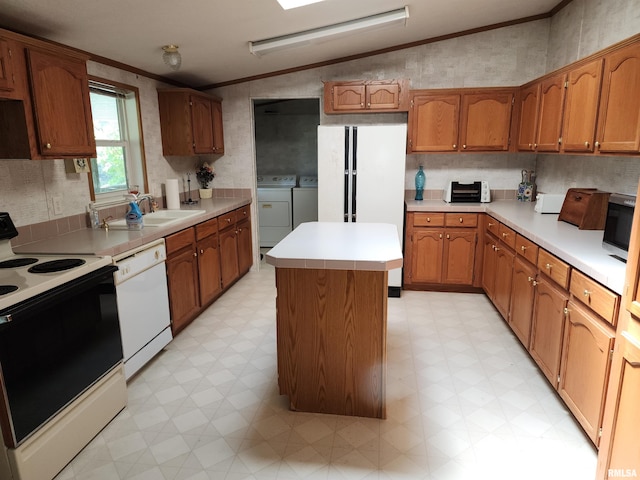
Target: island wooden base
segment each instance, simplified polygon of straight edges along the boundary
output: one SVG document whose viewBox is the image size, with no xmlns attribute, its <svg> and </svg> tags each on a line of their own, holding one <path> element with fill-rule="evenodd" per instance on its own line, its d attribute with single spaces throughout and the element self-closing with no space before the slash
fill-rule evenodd
<svg viewBox="0 0 640 480">
<path fill-rule="evenodd" d="M 279 393 L 289 395 L 291 410 L 380 418 L 385 418 L 387 283 L 387 271 L 332 270 L 276 268 L 277 302 L 277 344 Z"/>
</svg>

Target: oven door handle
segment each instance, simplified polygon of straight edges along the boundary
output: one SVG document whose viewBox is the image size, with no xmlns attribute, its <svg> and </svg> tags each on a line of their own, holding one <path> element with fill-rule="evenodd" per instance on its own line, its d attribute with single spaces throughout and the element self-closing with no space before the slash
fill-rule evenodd
<svg viewBox="0 0 640 480">
<path fill-rule="evenodd" d="M 51 304 L 74 296 L 80 292 L 88 289 L 102 282 L 110 277 L 113 278 L 113 272 L 117 271 L 118 267 L 114 265 L 108 265 L 99 269 L 46 291 L 40 294 L 0 311 L 0 330 L 6 328 L 10 328 L 11 324 L 19 321 L 23 313 L 28 312 L 32 314 L 36 312 L 46 311 Z M 112 283 L 111 288 L 115 288 Z"/>
</svg>

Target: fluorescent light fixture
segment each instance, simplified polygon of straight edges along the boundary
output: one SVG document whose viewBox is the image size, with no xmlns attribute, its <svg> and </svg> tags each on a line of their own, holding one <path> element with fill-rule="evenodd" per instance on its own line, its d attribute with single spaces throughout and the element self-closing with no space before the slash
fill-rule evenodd
<svg viewBox="0 0 640 480">
<path fill-rule="evenodd" d="M 253 42 L 249 42 L 249 49 L 252 54 L 259 56 L 277 51 L 321 42 L 330 38 L 334 38 L 370 30 L 396 25 L 406 25 L 406 21 L 409 16 L 408 5 L 403 8 L 344 22 L 305 31 L 258 41 Z"/>
<path fill-rule="evenodd" d="M 325 0 L 277 0 L 281 7 L 285 10 L 291 9 L 316 3 L 320 2 Z"/>
</svg>

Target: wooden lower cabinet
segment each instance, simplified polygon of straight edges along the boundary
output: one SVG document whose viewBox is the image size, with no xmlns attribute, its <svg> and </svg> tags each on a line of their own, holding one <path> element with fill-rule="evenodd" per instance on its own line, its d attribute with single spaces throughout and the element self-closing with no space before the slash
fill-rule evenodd
<svg viewBox="0 0 640 480">
<path fill-rule="evenodd" d="M 239 278 L 240 274 L 238 266 L 238 248 L 237 239 L 238 235 L 235 225 L 232 226 L 220 231 L 219 237 L 220 249 L 221 272 L 222 284 L 223 288 L 227 288 Z"/>
<path fill-rule="evenodd" d="M 237 236 L 238 256 L 238 264 L 239 274 L 241 275 L 247 272 L 251 267 L 253 263 L 252 242 L 250 219 L 246 219 L 238 223 L 237 228 L 238 232 Z"/>
<path fill-rule="evenodd" d="M 512 285 L 513 265 L 515 254 L 502 242 L 486 231 L 484 239 L 483 278 L 482 283 L 486 293 L 505 320 L 508 319 Z"/>
<path fill-rule="evenodd" d="M 168 282 L 168 288 L 170 303 L 170 307 L 172 331 L 174 336 L 193 320 L 200 310 L 200 301 L 198 283 L 198 260 L 193 248 L 191 245 L 168 255 L 166 263 Z"/>
<path fill-rule="evenodd" d="M 558 392 L 592 441 L 597 446 L 599 442 L 599 436 L 604 408 L 615 335 L 613 329 L 583 307 L 571 301 L 568 303 L 562 351 L 562 359 Z"/>
<path fill-rule="evenodd" d="M 509 324 L 513 331 L 525 347 L 529 347 L 535 295 L 536 278 L 537 272 L 535 267 L 521 257 L 517 256 L 514 261 L 512 286 L 510 307 L 509 314 Z"/>
<path fill-rule="evenodd" d="M 199 281 L 199 286 L 201 305 L 207 305 L 213 301 L 222 291 L 220 260 L 218 241 L 218 234 L 213 234 L 201 240 L 197 243 Z"/>
<path fill-rule="evenodd" d="M 495 289 L 496 263 L 496 253 L 495 248 L 497 243 L 495 238 L 489 234 L 485 232 L 483 243 L 483 257 L 482 280 L 482 286 L 487 296 L 491 299 L 493 298 Z"/>
<path fill-rule="evenodd" d="M 536 286 L 535 293 L 534 311 L 529 352 L 551 384 L 556 388 L 558 383 L 565 318 L 565 310 L 568 300 L 568 293 L 560 288 L 547 278 L 540 276 Z"/>
</svg>

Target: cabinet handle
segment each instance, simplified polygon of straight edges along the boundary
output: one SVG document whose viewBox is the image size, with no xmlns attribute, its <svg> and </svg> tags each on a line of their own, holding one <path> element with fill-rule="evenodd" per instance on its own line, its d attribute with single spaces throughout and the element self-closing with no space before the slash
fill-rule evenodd
<svg viewBox="0 0 640 480">
<path fill-rule="evenodd" d="M 530 149 L 533 147 L 532 143 L 529 143 L 528 146 Z"/>
<path fill-rule="evenodd" d="M 466 149 L 467 148 L 466 144 L 463 144 L 463 149 Z"/>
<path fill-rule="evenodd" d="M 371 103 L 369 101 L 367 104 L 367 107 L 371 107 Z"/>
<path fill-rule="evenodd" d="M 461 216 L 459 219 L 459 223 L 463 223 L 463 219 Z"/>
<path fill-rule="evenodd" d="M 52 147 L 51 143 L 46 143 L 45 146 L 46 149 L 51 149 Z"/>
<path fill-rule="evenodd" d="M 540 283 L 535 280 L 532 281 L 532 286 L 534 287 L 538 285 Z"/>
<path fill-rule="evenodd" d="M 586 289 L 583 291 L 583 295 L 586 297 L 589 297 L 590 296 L 592 292 L 591 292 Z"/>
<path fill-rule="evenodd" d="M 441 233 L 440 235 L 439 233 L 439 238 L 442 239 L 443 238 Z"/>
<path fill-rule="evenodd" d="M 225 220 L 229 223 L 231 223 L 231 219 L 229 218 L 228 218 Z"/>
<path fill-rule="evenodd" d="M 565 316 L 568 316 L 570 311 L 569 310 L 567 307 L 564 307 L 563 312 Z"/>
<path fill-rule="evenodd" d="M 520 247 L 523 252 L 525 252 L 527 247 L 524 245 L 523 245 Z"/>
<path fill-rule="evenodd" d="M 585 147 L 588 148 L 589 148 L 589 142 L 587 141 L 585 141 L 584 144 Z"/>
<path fill-rule="evenodd" d="M 551 270 L 552 266 L 551 264 L 547 263 L 545 266 L 545 267 L 547 270 Z"/>
<path fill-rule="evenodd" d="M 537 143 L 534 143 L 534 149 L 537 149 Z"/>
<path fill-rule="evenodd" d="M 454 144 L 452 145 L 453 149 L 457 149 L 457 144 Z"/>
<path fill-rule="evenodd" d="M 496 224 L 490 223 L 488 223 L 488 227 L 491 227 L 495 225 Z"/>
<path fill-rule="evenodd" d="M 595 147 L 598 148 L 600 147 L 600 142 L 596 141 L 595 143 Z"/>
<path fill-rule="evenodd" d="M 446 236 L 447 239 L 450 239 L 450 235 L 448 233 Z"/>
<path fill-rule="evenodd" d="M 204 253 L 203 249 L 200 249 L 200 254 L 204 254 Z"/>
<path fill-rule="evenodd" d="M 500 249 L 500 248 L 496 246 L 494 249 L 497 253 Z"/>
<path fill-rule="evenodd" d="M 496 250 L 496 246 L 493 244 L 492 243 L 491 248 L 495 251 Z"/>
<path fill-rule="evenodd" d="M 426 220 L 428 224 L 429 223 L 431 222 L 431 218 L 429 217 L 428 216 Z"/>
<path fill-rule="evenodd" d="M 197 252 L 193 252 L 193 257 L 197 257 L 198 253 L 197 255 Z"/>
<path fill-rule="evenodd" d="M 502 234 L 503 238 L 506 238 L 508 235 L 508 233 L 504 232 Z"/>
<path fill-rule="evenodd" d="M 528 277 L 528 282 L 532 282 L 534 279 L 533 277 L 529 276 Z"/>
<path fill-rule="evenodd" d="M 364 103 L 361 103 L 360 106 L 363 107 L 364 107 Z"/>
</svg>

